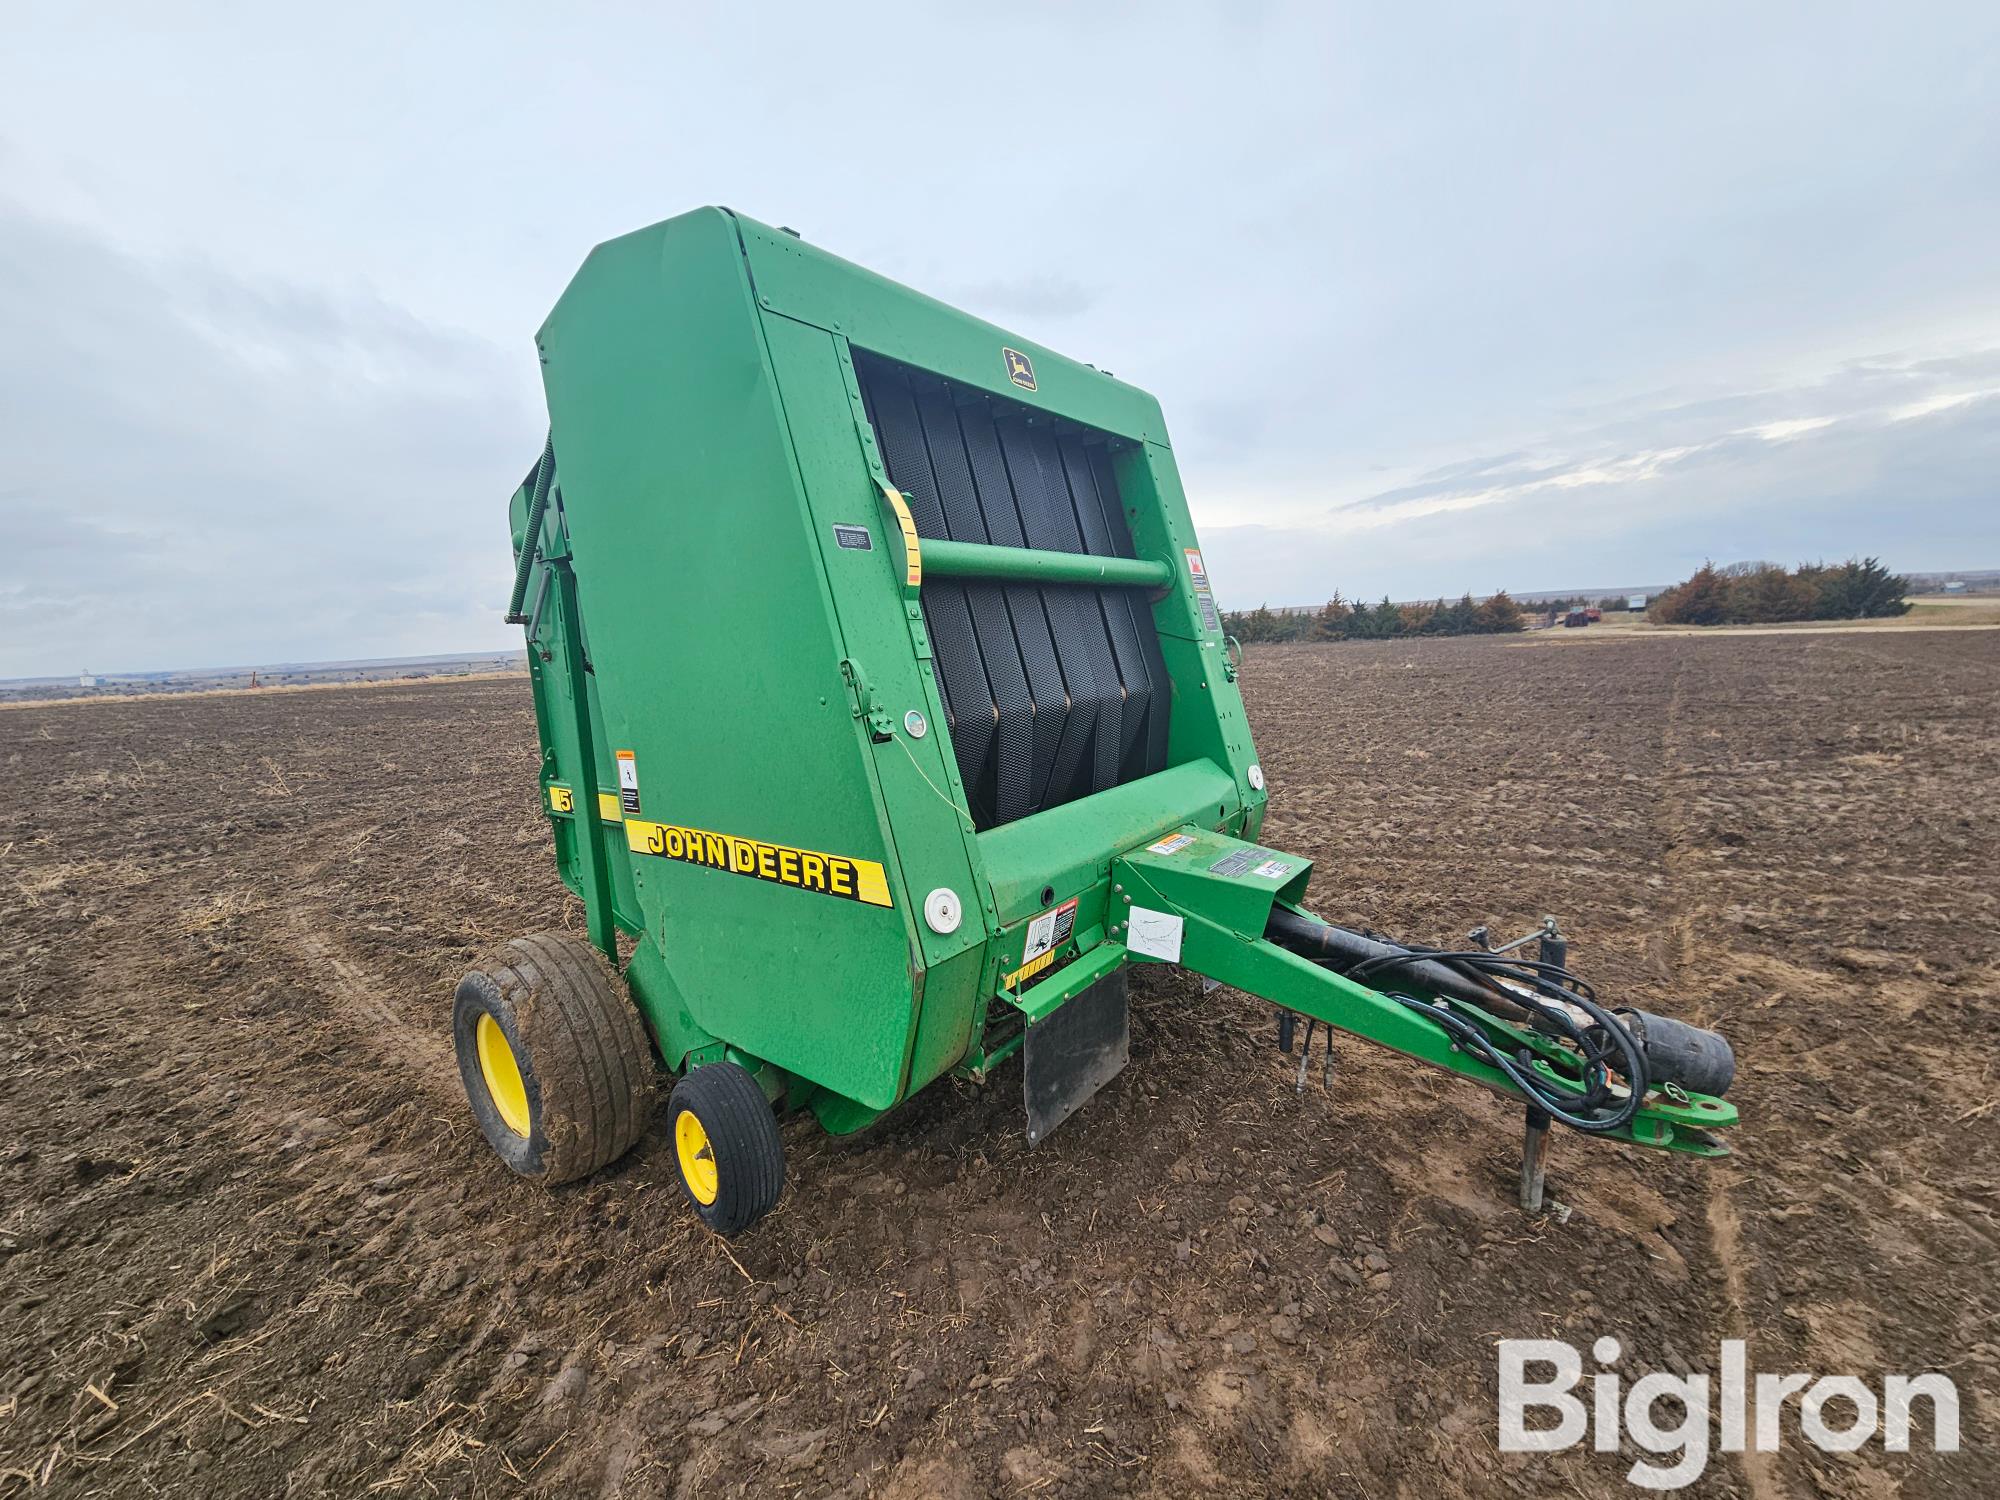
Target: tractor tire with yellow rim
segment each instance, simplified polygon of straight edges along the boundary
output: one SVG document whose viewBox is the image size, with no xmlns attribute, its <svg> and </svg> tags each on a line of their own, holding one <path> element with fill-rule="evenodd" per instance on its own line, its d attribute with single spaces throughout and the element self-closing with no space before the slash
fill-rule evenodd
<svg viewBox="0 0 2000 1500">
<path fill-rule="evenodd" d="M 593 947 L 566 933 L 545 933 L 513 940 L 462 979 L 455 991 L 453 1033 L 460 1074 L 476 1120 L 498 1155 L 518 1174 L 549 1186 L 585 1176 L 620 1158 L 643 1134 L 651 1116 L 654 1057 L 640 1018 L 620 981 Z"/>
<path fill-rule="evenodd" d="M 784 1182 L 783 1148 L 772 1106 L 753 1076 L 734 1062 L 720 1061 L 690 1069 L 674 1088 L 669 1102 L 669 1126 L 682 1185 L 699 1217 L 709 1228 L 725 1236 L 733 1236 L 759 1219 L 777 1204 Z"/>
</svg>

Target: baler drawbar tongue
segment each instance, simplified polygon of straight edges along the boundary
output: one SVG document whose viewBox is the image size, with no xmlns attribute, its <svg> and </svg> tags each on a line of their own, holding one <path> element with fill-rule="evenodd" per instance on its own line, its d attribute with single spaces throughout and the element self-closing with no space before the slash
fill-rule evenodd
<svg viewBox="0 0 2000 1500">
<path fill-rule="evenodd" d="M 1551 1121 L 1634 1144 L 1712 1157 L 1729 1153 L 1709 1132 L 1736 1124 L 1737 1112 L 1720 1096 L 1733 1076 L 1733 1058 L 1723 1037 L 1688 1024 L 1627 1009 L 1614 1014 L 1564 964 L 1478 949 L 1450 952 L 1406 947 L 1319 921 L 1301 908 L 1311 862 L 1192 826 L 1114 860 L 1112 934 L 1133 962 L 1170 961 L 1274 1003 L 1283 1017 L 1304 1016 L 1312 1028 L 1348 1032 L 1522 1101 L 1528 1111 L 1529 1143 L 1522 1193 L 1539 1201 L 1543 1133 Z"/>
</svg>

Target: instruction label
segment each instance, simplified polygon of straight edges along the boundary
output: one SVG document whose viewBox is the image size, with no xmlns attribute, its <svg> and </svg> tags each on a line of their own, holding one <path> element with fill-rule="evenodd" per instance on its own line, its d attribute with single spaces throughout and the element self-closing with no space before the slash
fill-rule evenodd
<svg viewBox="0 0 2000 1500">
<path fill-rule="evenodd" d="M 1295 863 L 1276 856 L 1275 851 L 1253 846 L 1236 850 L 1213 862 L 1208 868 L 1210 873 L 1231 877 L 1253 874 L 1264 878 L 1280 878 L 1290 875 L 1297 867 Z"/>
<path fill-rule="evenodd" d="M 616 761 L 621 810 L 625 815 L 635 817 L 641 812 L 640 792 L 635 752 L 629 750 L 617 750 Z"/>
<path fill-rule="evenodd" d="M 1160 855 L 1171 855 L 1193 844 L 1196 839 L 1191 835 L 1183 833 L 1170 836 L 1147 846 L 1148 851 Z"/>
<path fill-rule="evenodd" d="M 869 530 L 863 526 L 835 523 L 832 528 L 837 545 L 841 549 L 864 551 L 873 551 L 872 536 Z"/>
<path fill-rule="evenodd" d="M 1184 549 L 1192 584 L 1204 629 L 1211 632 L 1219 632 L 1221 628 L 1220 617 L 1215 603 L 1209 578 L 1200 552 L 1195 548 Z"/>
<path fill-rule="evenodd" d="M 1184 922 L 1180 916 L 1134 906 L 1129 909 L 1129 921 L 1126 947 L 1132 953 L 1176 963 L 1180 962 Z"/>
<path fill-rule="evenodd" d="M 628 848 L 632 851 L 880 907 L 892 906 L 884 868 L 880 863 L 689 827 L 626 818 L 625 826 Z"/>
</svg>

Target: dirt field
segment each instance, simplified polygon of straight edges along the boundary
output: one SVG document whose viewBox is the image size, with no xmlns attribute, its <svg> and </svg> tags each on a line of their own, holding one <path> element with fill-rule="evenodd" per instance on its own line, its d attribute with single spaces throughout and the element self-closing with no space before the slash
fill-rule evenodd
<svg viewBox="0 0 2000 1500">
<path fill-rule="evenodd" d="M 1495 1339 L 1618 1335 L 1628 1370 L 1715 1368 L 1718 1339 L 1746 1335 L 1758 1371 L 1949 1372 L 1964 1396 L 1965 1453 L 1823 1455 L 1791 1437 L 1777 1455 L 1715 1458 L 1692 1494 L 1990 1497 L 2000 1312 L 2000 634 L 1903 633 L 1628 639 L 1594 649 L 1480 640 L 1253 650 L 1245 682 L 1275 802 L 1266 841 L 1313 856 L 1319 911 L 1429 941 L 1561 915 L 1579 967 L 1614 998 L 1725 1028 L 1740 1054 L 1738 1158 L 1715 1166 L 1558 1137 L 1550 1187 L 1565 1209 L 1531 1221 L 1511 1206 L 1520 1120 L 1494 1100 L 1350 1043 L 1331 1092 L 1297 1099 L 1262 1006 L 1170 975 L 1135 991 L 1134 1066 L 1041 1150 L 1022 1148 L 1016 1071 L 984 1091 L 944 1083 L 859 1145 L 788 1127 L 791 1181 L 778 1213 L 731 1248 L 695 1231 L 659 1128 L 609 1176 L 549 1194 L 516 1185 L 476 1135 L 448 1053 L 448 992 L 477 952 L 512 933 L 578 922 L 552 875 L 525 680 L 42 708 L 0 713 L 0 1495 L 1239 1494 L 1456 1497 L 1617 1494 L 1634 1452 L 1502 1457 L 1495 1449 Z"/>
</svg>

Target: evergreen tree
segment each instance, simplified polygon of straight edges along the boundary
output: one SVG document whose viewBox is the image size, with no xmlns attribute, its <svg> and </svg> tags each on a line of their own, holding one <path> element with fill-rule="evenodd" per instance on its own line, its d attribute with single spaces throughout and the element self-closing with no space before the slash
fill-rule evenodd
<svg viewBox="0 0 2000 1500">
<path fill-rule="evenodd" d="M 1814 618 L 1819 607 L 1820 592 L 1815 582 L 1777 566 L 1766 564 L 1737 581 L 1732 588 L 1733 618 L 1750 623 L 1799 621 Z"/>
<path fill-rule="evenodd" d="M 1324 640 L 1343 640 L 1349 636 L 1355 611 L 1337 589 L 1314 619 L 1314 638 Z"/>
<path fill-rule="evenodd" d="M 1648 609 L 1648 617 L 1656 623 L 1708 625 L 1724 623 L 1731 613 L 1731 585 L 1710 562 L 1705 564 L 1685 582 L 1663 592 Z"/>
<path fill-rule="evenodd" d="M 1855 619 L 1900 615 L 1909 609 L 1907 578 L 1890 573 L 1875 557 L 1835 565 L 1803 564 L 1791 572 L 1771 563 L 1738 563 L 1719 569 L 1708 563 L 1687 580 L 1655 597 L 1648 610 L 1649 619 L 1662 624 L 1774 623 L 1815 619 Z"/>
<path fill-rule="evenodd" d="M 1488 597 L 1478 608 L 1475 629 L 1480 633 L 1505 633 L 1518 632 L 1524 629 L 1525 621 L 1520 608 L 1505 591 L 1501 590 Z"/>
<path fill-rule="evenodd" d="M 1851 559 L 1838 567 L 1820 570 L 1820 618 L 1856 619 L 1901 615 L 1911 607 L 1906 597 L 1909 587 L 1907 578 L 1892 574 L 1873 556 L 1857 561 Z"/>
</svg>

